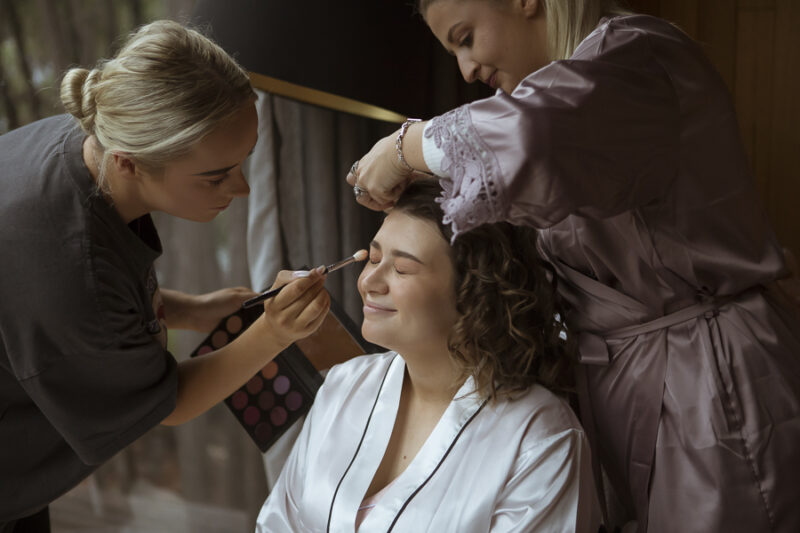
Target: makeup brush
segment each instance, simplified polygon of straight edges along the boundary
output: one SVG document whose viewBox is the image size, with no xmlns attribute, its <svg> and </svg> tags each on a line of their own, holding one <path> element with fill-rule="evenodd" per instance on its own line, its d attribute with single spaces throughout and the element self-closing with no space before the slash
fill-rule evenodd
<svg viewBox="0 0 800 533">
<path fill-rule="evenodd" d="M 327 274 L 355 262 L 359 262 L 365 260 L 368 256 L 368 252 L 362 248 L 351 256 L 337 262 L 331 264 L 325 267 L 322 274 Z M 243 308 L 249 308 L 261 302 L 278 294 L 286 285 L 281 285 L 283 286 L 268 290 L 252 298 L 245 301 L 242 305 Z"/>
</svg>

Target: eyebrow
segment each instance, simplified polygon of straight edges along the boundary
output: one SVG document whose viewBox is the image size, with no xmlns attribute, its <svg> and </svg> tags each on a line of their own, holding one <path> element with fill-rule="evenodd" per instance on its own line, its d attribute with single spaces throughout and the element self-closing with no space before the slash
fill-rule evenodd
<svg viewBox="0 0 800 533">
<path fill-rule="evenodd" d="M 457 28 L 464 23 L 462 22 L 456 22 L 449 30 L 447 36 L 448 42 L 455 44 L 454 31 L 455 33 L 456 27 Z"/>
<path fill-rule="evenodd" d="M 412 254 L 401 250 L 394 249 L 390 251 L 391 256 L 406 258 L 414 261 L 422 265 L 426 264 L 418 258 Z M 376 241 L 374 240 L 370 242 L 370 246 L 380 251 L 382 250 L 381 245 Z"/>
<path fill-rule="evenodd" d="M 192 175 L 199 176 L 212 176 L 222 174 L 227 172 L 237 165 L 232 165 L 230 166 L 214 170 L 194 174 Z M 255 149 L 255 145 L 254 148 L 248 153 L 246 157 L 248 157 L 252 155 Z"/>
</svg>

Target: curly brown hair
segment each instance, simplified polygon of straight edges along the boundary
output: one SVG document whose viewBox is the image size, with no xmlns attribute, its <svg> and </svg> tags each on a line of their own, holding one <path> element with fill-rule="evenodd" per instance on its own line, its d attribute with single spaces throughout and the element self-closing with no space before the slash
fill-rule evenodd
<svg viewBox="0 0 800 533">
<path fill-rule="evenodd" d="M 563 320 L 564 314 L 555 289 L 555 277 L 536 249 L 536 230 L 501 222 L 483 225 L 457 236 L 450 249 L 455 273 L 456 307 L 459 317 L 449 336 L 448 343 L 451 356 L 466 376 L 472 375 L 476 382 L 479 393 L 491 399 L 512 396 L 538 383 L 556 392 L 572 391 L 572 369 L 574 349 Z M 447 242 L 452 242 L 452 230 L 442 223 L 443 213 L 437 199 L 442 189 L 436 180 L 419 180 L 411 183 L 397 201 L 394 209 L 417 218 L 434 222 Z"/>
</svg>

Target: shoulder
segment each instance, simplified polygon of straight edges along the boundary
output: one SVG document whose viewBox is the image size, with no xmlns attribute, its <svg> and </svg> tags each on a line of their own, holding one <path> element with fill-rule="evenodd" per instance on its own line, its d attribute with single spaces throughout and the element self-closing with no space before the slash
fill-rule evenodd
<svg viewBox="0 0 800 533">
<path fill-rule="evenodd" d="M 534 385 L 524 394 L 511 400 L 503 401 L 497 406 L 503 409 L 502 415 L 515 418 L 522 430 L 519 452 L 524 453 L 529 450 L 540 447 L 544 444 L 558 442 L 567 441 L 570 446 L 585 440 L 584 430 L 568 402 L 541 385 Z"/>
<path fill-rule="evenodd" d="M 677 26 L 665 20 L 652 16 L 636 14 L 606 18 L 582 41 L 568 61 L 598 60 L 610 65 L 614 64 L 639 69 L 647 69 L 657 65 L 669 72 L 679 65 L 686 65 L 687 61 L 691 63 L 701 62 L 704 66 L 708 63 L 700 46 Z"/>
</svg>

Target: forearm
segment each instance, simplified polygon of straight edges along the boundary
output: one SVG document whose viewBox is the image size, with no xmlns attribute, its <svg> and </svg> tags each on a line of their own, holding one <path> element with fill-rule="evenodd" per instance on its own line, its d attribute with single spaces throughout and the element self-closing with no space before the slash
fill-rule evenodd
<svg viewBox="0 0 800 533">
<path fill-rule="evenodd" d="M 162 288 L 160 290 L 164 306 L 165 318 L 168 329 L 192 329 L 191 309 L 193 309 L 195 296 L 175 290 Z"/>
<path fill-rule="evenodd" d="M 178 391 L 175 410 L 161 423 L 165 425 L 179 425 L 198 416 L 230 395 L 286 347 L 287 345 L 271 332 L 264 330 L 268 328 L 263 316 L 237 338 L 229 344 L 211 353 L 184 361 L 179 364 Z"/>
</svg>

